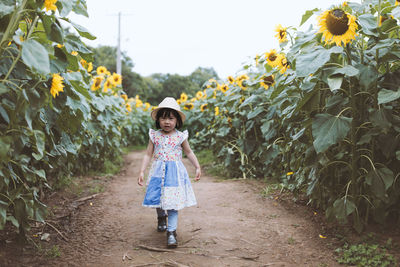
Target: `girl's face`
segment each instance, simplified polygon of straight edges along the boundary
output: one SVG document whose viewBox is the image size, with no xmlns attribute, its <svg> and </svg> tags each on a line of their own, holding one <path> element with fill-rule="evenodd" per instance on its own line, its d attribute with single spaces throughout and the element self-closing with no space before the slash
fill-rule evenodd
<svg viewBox="0 0 400 267">
<path fill-rule="evenodd" d="M 159 123 L 161 128 L 164 132 L 168 133 L 174 130 L 176 126 L 177 122 L 177 119 L 171 112 L 169 116 L 160 117 L 159 119 Z"/>
</svg>

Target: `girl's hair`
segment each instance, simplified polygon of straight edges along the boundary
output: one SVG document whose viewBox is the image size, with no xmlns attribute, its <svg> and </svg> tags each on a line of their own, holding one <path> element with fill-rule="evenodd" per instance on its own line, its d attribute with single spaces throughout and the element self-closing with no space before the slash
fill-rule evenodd
<svg viewBox="0 0 400 267">
<path fill-rule="evenodd" d="M 159 121 L 160 117 L 161 118 L 169 117 L 171 114 L 178 119 L 177 120 L 176 128 L 179 129 L 183 124 L 181 117 L 177 111 L 173 109 L 167 108 L 163 108 L 157 111 L 155 124 L 157 129 L 161 129 Z"/>
</svg>

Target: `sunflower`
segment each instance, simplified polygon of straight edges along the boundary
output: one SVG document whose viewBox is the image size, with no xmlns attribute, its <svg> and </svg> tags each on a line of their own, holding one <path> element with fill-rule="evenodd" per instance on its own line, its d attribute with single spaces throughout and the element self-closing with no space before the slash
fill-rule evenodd
<svg viewBox="0 0 400 267">
<path fill-rule="evenodd" d="M 203 98 L 203 92 L 202 91 L 198 91 L 196 94 L 196 98 L 199 100 Z"/>
<path fill-rule="evenodd" d="M 400 1 L 398 0 L 395 1 L 395 6 L 400 5 Z"/>
<path fill-rule="evenodd" d="M 143 106 L 143 104 L 142 100 L 138 99 L 136 99 L 136 108 L 138 108 L 142 106 Z"/>
<path fill-rule="evenodd" d="M 280 69 L 280 73 L 282 74 L 285 73 L 288 68 L 290 68 L 289 61 L 288 63 L 287 59 L 284 54 L 280 53 L 277 60 L 279 64 L 278 67 Z"/>
<path fill-rule="evenodd" d="M 224 84 L 222 85 L 220 90 L 224 93 L 226 93 L 228 91 L 229 87 L 227 84 Z"/>
<path fill-rule="evenodd" d="M 343 42 L 344 46 L 346 46 L 346 44 L 355 39 L 356 33 L 358 26 L 356 22 L 356 17 L 346 12 L 339 8 L 334 9 L 325 11 L 318 18 L 318 24 L 320 27 L 319 32 L 323 33 L 323 38 L 326 44 L 336 43 L 337 46 L 341 46 Z"/>
<path fill-rule="evenodd" d="M 219 86 L 218 82 L 214 79 L 209 79 L 208 84 L 209 82 L 210 87 L 215 88 L 217 88 Z"/>
<path fill-rule="evenodd" d="M 65 46 L 62 44 L 57 44 L 56 46 L 61 49 L 61 48 Z"/>
<path fill-rule="evenodd" d="M 128 112 L 131 112 L 132 111 L 132 107 L 131 107 L 130 103 L 126 103 L 125 106 Z"/>
<path fill-rule="evenodd" d="M 204 104 L 202 104 L 200 108 L 201 112 L 204 112 L 207 108 L 208 104 L 206 103 Z"/>
<path fill-rule="evenodd" d="M 102 66 L 99 66 L 96 71 L 97 71 L 98 76 L 99 75 L 103 75 L 107 73 L 107 71 L 106 67 Z"/>
<path fill-rule="evenodd" d="M 77 51 L 73 51 L 72 50 L 71 55 L 76 56 L 78 55 L 78 52 Z"/>
<path fill-rule="evenodd" d="M 288 41 L 287 38 L 287 27 L 282 27 L 282 25 L 280 24 L 276 26 L 275 31 L 276 32 L 278 33 L 274 36 L 278 38 L 279 42 L 279 43 L 283 43 Z"/>
<path fill-rule="evenodd" d="M 181 99 L 177 99 L 178 106 L 179 105 L 183 104 L 182 103 Z"/>
<path fill-rule="evenodd" d="M 50 87 L 50 92 L 54 99 L 57 95 L 58 97 L 59 92 L 63 92 L 63 88 L 64 86 L 62 82 L 63 79 L 65 79 L 58 74 L 53 74 L 51 88 Z"/>
<path fill-rule="evenodd" d="M 189 102 L 190 103 L 186 103 L 184 106 L 185 111 L 186 110 L 190 110 L 193 109 L 194 106 L 193 103 Z"/>
<path fill-rule="evenodd" d="M 103 92 L 106 93 L 108 92 L 108 89 L 112 88 L 113 84 L 113 80 L 109 77 L 105 82 L 103 86 Z"/>
<path fill-rule="evenodd" d="M 90 72 L 93 70 L 93 66 L 92 62 L 89 62 L 88 64 L 87 71 Z"/>
<path fill-rule="evenodd" d="M 206 91 L 204 88 L 203 93 L 203 98 L 201 99 L 206 99 L 207 97 Z"/>
<path fill-rule="evenodd" d="M 188 98 L 187 94 L 183 93 L 181 93 L 180 99 L 183 104 L 185 102 L 189 99 Z"/>
<path fill-rule="evenodd" d="M 266 58 L 267 62 L 267 64 L 271 66 L 271 67 L 275 67 L 278 66 L 279 62 L 277 61 L 278 57 L 277 51 L 274 49 L 270 50 L 269 52 L 265 53 Z"/>
<path fill-rule="evenodd" d="M 247 84 L 245 79 L 240 79 L 242 80 L 237 80 L 237 83 L 242 90 L 246 90 L 247 88 Z"/>
<path fill-rule="evenodd" d="M 143 109 L 145 111 L 147 111 L 150 107 L 151 106 L 150 103 L 146 102 L 145 103 Z"/>
<path fill-rule="evenodd" d="M 256 54 L 255 59 L 254 57 L 255 62 L 255 66 L 258 66 L 259 61 L 260 57 L 260 55 Z"/>
<path fill-rule="evenodd" d="M 93 82 L 91 88 L 92 91 L 95 91 L 99 89 L 104 78 L 103 76 L 95 76 L 97 77 L 93 78 Z"/>
<path fill-rule="evenodd" d="M 119 85 L 122 83 L 122 76 L 120 74 L 114 73 L 113 72 L 112 78 L 114 86 Z"/>
<path fill-rule="evenodd" d="M 128 96 L 125 94 L 121 94 L 121 98 L 125 100 L 123 101 L 127 101 L 128 100 Z"/>
<path fill-rule="evenodd" d="M 221 113 L 219 111 L 219 107 L 215 107 L 215 116 L 217 116 Z"/>
<path fill-rule="evenodd" d="M 230 84 L 234 84 L 235 82 L 235 78 L 234 80 L 233 76 L 228 76 L 227 78 Z"/>
<path fill-rule="evenodd" d="M 58 1 L 56 0 L 45 0 L 44 3 L 45 9 L 46 7 L 46 12 L 50 10 L 55 11 L 57 10 L 57 6 L 54 4 Z"/>
<path fill-rule="evenodd" d="M 263 75 L 260 80 L 260 85 L 264 87 L 266 91 L 270 86 L 273 86 L 275 84 L 274 75 L 268 75 L 270 76 Z"/>
</svg>

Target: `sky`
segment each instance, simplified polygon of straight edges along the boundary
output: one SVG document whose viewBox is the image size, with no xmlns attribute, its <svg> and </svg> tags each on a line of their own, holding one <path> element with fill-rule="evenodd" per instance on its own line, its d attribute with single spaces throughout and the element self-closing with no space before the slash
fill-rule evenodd
<svg viewBox="0 0 400 267">
<path fill-rule="evenodd" d="M 134 61 L 133 71 L 143 76 L 148 76 L 154 73 L 189 75 L 198 67 L 213 68 L 221 78 L 236 74 L 242 66 L 257 54 L 262 54 L 271 49 L 280 47 L 275 35 L 275 27 L 279 24 L 285 27 L 291 26 L 298 29 L 303 14 L 308 10 L 316 8 L 326 9 L 332 6 L 341 4 L 343 0 L 247 0 L 106 0 L 87 0 L 89 18 L 80 15 L 70 14 L 69 18 L 74 22 L 88 29 L 97 39 L 93 41 L 84 39 L 85 43 L 94 47 L 101 45 L 117 46 L 118 34 L 118 13 L 121 12 L 121 49 Z M 304 30 L 309 27 L 311 22 L 316 26 L 316 19 L 314 15 L 300 29 Z"/>
</svg>

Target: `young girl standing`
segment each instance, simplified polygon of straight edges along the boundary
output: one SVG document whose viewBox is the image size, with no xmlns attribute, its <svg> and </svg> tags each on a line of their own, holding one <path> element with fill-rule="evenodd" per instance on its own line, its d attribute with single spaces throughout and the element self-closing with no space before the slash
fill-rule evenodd
<svg viewBox="0 0 400 267">
<path fill-rule="evenodd" d="M 152 111 L 151 116 L 155 122 L 157 131 L 150 129 L 149 132 L 150 139 L 147 148 L 146 154 L 143 159 L 138 180 L 138 185 L 143 186 L 144 172 L 152 157 L 154 159 L 150 169 L 147 182 L 147 188 L 143 203 L 143 206 L 156 208 L 158 220 L 158 225 L 157 230 L 161 232 L 167 230 L 167 247 L 172 248 L 177 247 L 176 231 L 178 220 L 178 210 L 187 207 L 196 205 L 196 199 L 189 178 L 187 171 L 182 162 L 182 149 L 187 157 L 196 169 L 195 180 L 198 181 L 201 175 L 201 171 L 199 163 L 188 142 L 188 130 L 182 132 L 178 130 L 182 125 L 186 118 L 185 114 L 181 112 L 180 107 L 174 98 L 170 97 L 166 97 L 157 108 Z"/>
</svg>

